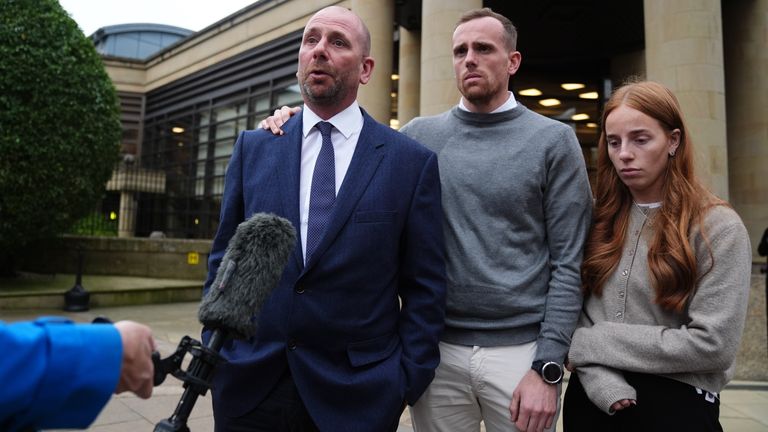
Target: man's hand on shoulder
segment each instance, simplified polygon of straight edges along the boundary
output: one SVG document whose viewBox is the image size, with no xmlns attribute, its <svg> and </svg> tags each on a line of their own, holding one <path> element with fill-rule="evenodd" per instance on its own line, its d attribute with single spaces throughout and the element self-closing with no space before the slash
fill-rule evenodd
<svg viewBox="0 0 768 432">
<path fill-rule="evenodd" d="M 275 135 L 283 135 L 284 131 L 280 128 L 289 118 L 303 109 L 299 106 L 295 107 L 290 107 L 284 106 L 275 110 L 273 114 L 260 122 L 258 127 L 262 129 L 269 130 Z"/>
<path fill-rule="evenodd" d="M 557 386 L 544 382 L 540 375 L 530 369 L 520 382 L 514 392 L 510 406 L 511 419 L 520 431 L 529 432 L 541 432 L 552 426 L 557 408 Z"/>
</svg>

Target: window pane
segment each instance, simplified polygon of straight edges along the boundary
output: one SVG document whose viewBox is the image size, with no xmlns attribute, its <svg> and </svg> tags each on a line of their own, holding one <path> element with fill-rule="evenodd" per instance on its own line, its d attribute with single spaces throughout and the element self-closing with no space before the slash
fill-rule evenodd
<svg viewBox="0 0 768 432">
<path fill-rule="evenodd" d="M 252 102 L 253 112 L 265 112 L 270 110 L 269 96 L 266 94 L 260 95 L 252 98 Z"/>
<path fill-rule="evenodd" d="M 279 90 L 276 95 L 276 107 L 287 106 L 292 106 L 301 105 L 303 102 L 298 84 L 291 85 L 292 86 Z"/>
</svg>

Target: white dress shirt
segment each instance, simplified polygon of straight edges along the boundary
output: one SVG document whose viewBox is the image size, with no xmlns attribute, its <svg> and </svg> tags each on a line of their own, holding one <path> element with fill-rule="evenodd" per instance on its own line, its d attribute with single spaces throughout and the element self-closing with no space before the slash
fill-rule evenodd
<svg viewBox="0 0 768 432">
<path fill-rule="evenodd" d="M 306 263 L 306 244 L 311 186 L 315 164 L 322 145 L 322 137 L 320 131 L 314 125 L 323 120 L 308 107 L 304 104 L 303 111 L 303 126 L 301 158 L 300 187 L 300 230 L 303 256 Z M 355 101 L 346 109 L 327 120 L 333 127 L 331 134 L 331 138 L 334 150 L 335 172 L 335 186 L 337 195 L 347 172 L 363 126 L 363 117 L 357 102 Z"/>
<path fill-rule="evenodd" d="M 506 102 L 491 112 L 492 113 L 497 113 L 507 111 L 512 109 L 516 107 L 517 103 L 512 92 L 508 90 L 508 98 Z M 459 108 L 465 111 L 470 111 L 466 106 L 464 102 L 464 98 L 462 97 L 459 102 Z"/>
</svg>

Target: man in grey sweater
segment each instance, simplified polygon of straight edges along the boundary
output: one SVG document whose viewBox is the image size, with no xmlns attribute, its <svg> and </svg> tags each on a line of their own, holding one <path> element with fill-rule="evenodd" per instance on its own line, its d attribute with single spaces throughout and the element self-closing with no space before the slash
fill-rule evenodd
<svg viewBox="0 0 768 432">
<path fill-rule="evenodd" d="M 468 11 L 460 20 L 452 37 L 455 74 L 462 97 L 457 107 L 437 116 L 414 119 L 400 130 L 438 153 L 443 200 L 448 282 L 446 325 L 441 344 L 441 363 L 432 384 L 411 410 L 416 431 L 477 431 L 482 419 L 487 431 L 538 431 L 554 428 L 558 407 L 562 367 L 581 308 L 580 269 L 582 250 L 590 222 L 592 201 L 584 160 L 574 132 L 567 125 L 540 115 L 517 103 L 508 88 L 509 78 L 517 71 L 522 57 L 516 49 L 516 31 L 510 20 L 487 9 Z"/>
<path fill-rule="evenodd" d="M 516 49 L 517 30 L 508 19 L 487 9 L 471 10 L 461 17 L 453 36 L 454 71 L 462 98 L 455 108 L 434 117 L 415 118 L 400 130 L 437 153 L 442 191 L 448 282 L 446 327 L 440 343 L 441 361 L 434 380 L 410 411 L 416 432 L 479 432 L 481 420 L 488 432 L 553 430 L 558 413 L 562 368 L 581 309 L 580 272 L 583 245 L 590 225 L 592 198 L 581 148 L 571 127 L 542 116 L 517 103 L 507 86 L 520 65 L 521 55 Z M 280 126 L 296 109 L 283 108 L 260 125 L 278 134 Z"/>
</svg>

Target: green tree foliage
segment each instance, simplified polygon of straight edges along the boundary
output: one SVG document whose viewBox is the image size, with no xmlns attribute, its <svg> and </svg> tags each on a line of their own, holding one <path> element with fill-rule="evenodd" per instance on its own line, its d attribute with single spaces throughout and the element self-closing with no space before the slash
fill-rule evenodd
<svg viewBox="0 0 768 432">
<path fill-rule="evenodd" d="M 34 240 L 54 236 L 67 230 L 75 221 L 89 213 L 99 198 L 117 160 L 121 130 L 118 101 L 115 90 L 92 43 L 55 0 L 0 0 L 0 268 L 3 253 L 12 254 L 14 250 Z"/>
</svg>

